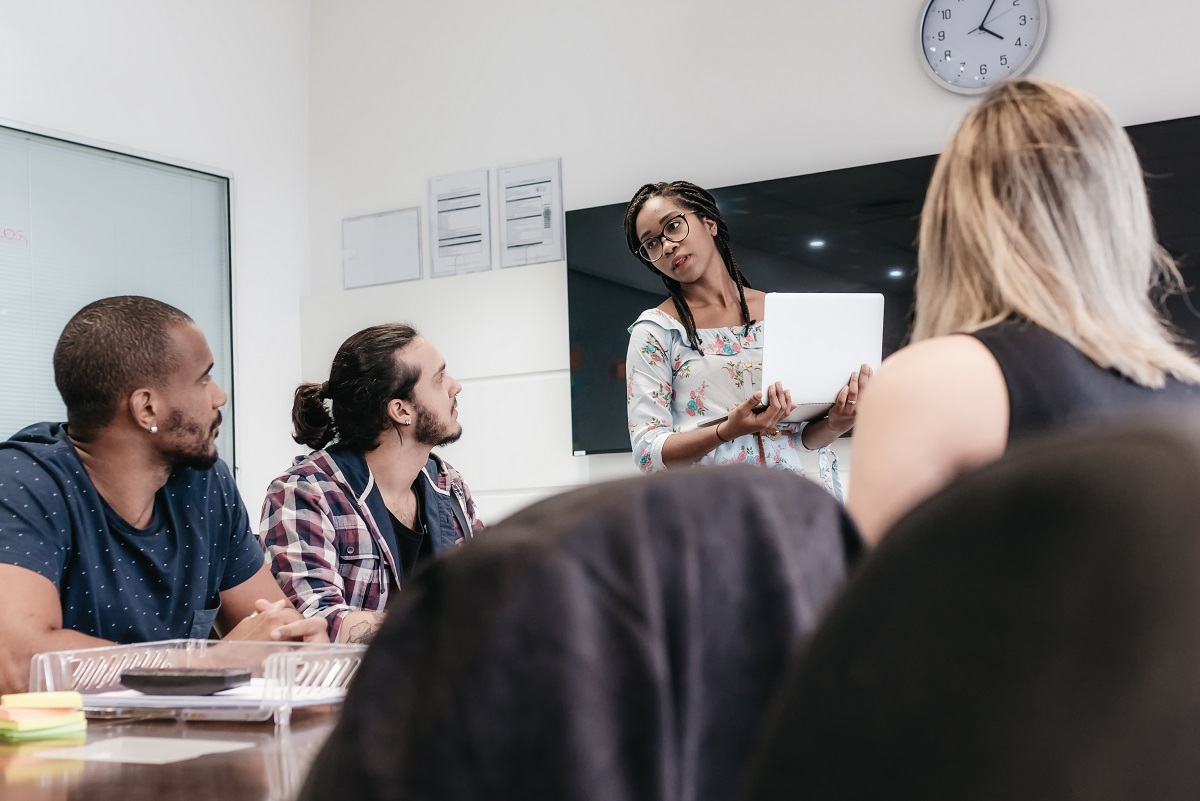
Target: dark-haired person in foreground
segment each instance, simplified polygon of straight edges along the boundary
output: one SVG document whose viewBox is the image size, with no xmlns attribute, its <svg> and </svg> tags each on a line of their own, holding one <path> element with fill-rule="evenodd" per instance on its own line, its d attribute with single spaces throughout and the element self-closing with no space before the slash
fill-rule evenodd
<svg viewBox="0 0 1200 801">
<path fill-rule="evenodd" d="M 474 535 L 482 527 L 466 484 L 453 468 L 430 450 L 457 440 L 463 431 L 457 420 L 457 397 L 462 387 L 449 373 L 439 351 L 408 325 L 389 324 L 370 327 L 347 338 L 335 356 L 327 383 L 298 386 L 293 410 L 294 440 L 315 450 L 270 484 L 259 528 L 275 577 L 303 616 L 327 622 L 330 641 L 370 642 L 382 621 L 388 600 L 419 562 Z"/>
<path fill-rule="evenodd" d="M 66 325 L 53 354 L 55 380 L 67 410 L 68 424 L 39 422 L 0 444 L 0 584 L 5 590 L 6 608 L 0 619 L 0 692 L 25 690 L 34 653 L 187 637 L 206 638 L 214 627 L 228 639 L 325 640 L 325 631 L 291 609 L 266 567 L 229 469 L 218 459 L 215 443 L 226 395 L 209 374 L 214 363 L 203 333 L 184 312 L 146 297 L 124 296 L 99 300 L 83 308 Z"/>
</svg>

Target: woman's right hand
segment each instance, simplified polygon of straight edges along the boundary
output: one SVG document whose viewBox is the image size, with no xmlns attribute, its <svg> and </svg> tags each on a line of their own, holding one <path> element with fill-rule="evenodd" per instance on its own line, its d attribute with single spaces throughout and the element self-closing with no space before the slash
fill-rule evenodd
<svg viewBox="0 0 1200 801">
<path fill-rule="evenodd" d="M 756 392 L 747 399 L 730 410 L 727 421 L 723 427 L 726 436 L 735 438 L 750 433 L 761 433 L 773 436 L 778 433 L 777 424 L 797 408 L 797 404 L 792 401 L 790 391 L 784 390 L 781 383 L 777 382 L 766 389 L 766 405 L 763 405 L 762 392 Z"/>
</svg>

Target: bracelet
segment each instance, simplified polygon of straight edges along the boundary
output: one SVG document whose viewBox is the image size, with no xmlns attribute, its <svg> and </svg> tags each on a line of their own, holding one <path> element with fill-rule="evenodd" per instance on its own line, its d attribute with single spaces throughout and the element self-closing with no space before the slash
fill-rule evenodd
<svg viewBox="0 0 1200 801">
<path fill-rule="evenodd" d="M 723 421 L 717 424 L 714 428 L 716 435 L 719 440 L 724 443 L 728 443 L 733 441 L 732 439 L 728 440 L 724 439 L 720 434 L 719 428 L 721 424 L 727 421 Z"/>
</svg>

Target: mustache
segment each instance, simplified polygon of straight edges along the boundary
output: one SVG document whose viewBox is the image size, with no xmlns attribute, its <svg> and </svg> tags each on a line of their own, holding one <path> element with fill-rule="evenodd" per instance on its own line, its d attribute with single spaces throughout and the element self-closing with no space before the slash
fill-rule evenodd
<svg viewBox="0 0 1200 801">
<path fill-rule="evenodd" d="M 218 409 L 216 419 L 209 430 L 215 432 L 222 423 L 223 417 L 220 411 Z"/>
</svg>

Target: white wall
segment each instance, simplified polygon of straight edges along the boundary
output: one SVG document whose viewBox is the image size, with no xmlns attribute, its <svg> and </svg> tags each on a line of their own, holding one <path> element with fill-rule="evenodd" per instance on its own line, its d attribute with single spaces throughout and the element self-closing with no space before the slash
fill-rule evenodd
<svg viewBox="0 0 1200 801">
<path fill-rule="evenodd" d="M 563 487 L 633 471 L 629 456 L 575 457 L 571 455 L 564 264 L 560 263 L 346 292 L 341 291 L 340 220 L 347 216 L 424 204 L 429 176 L 552 156 L 563 157 L 565 205 L 569 209 L 625 201 L 643 181 L 681 179 L 718 186 L 936 152 L 972 101 L 935 87 L 920 68 L 913 38 L 922 3 L 869 0 L 664 3 L 626 0 L 587 4 L 548 0 L 515 0 L 509 3 L 395 3 L 382 0 L 313 0 L 311 21 L 310 170 L 311 291 L 301 308 L 323 322 L 302 332 L 305 380 L 322 380 L 341 338 L 372 322 L 409 319 L 435 342 L 465 388 L 459 411 L 467 433 L 446 455 L 464 472 L 490 521 Z M 1200 27 L 1200 5 L 1180 0 L 1145 0 L 1134 7 L 1118 0 L 1050 0 L 1049 36 L 1033 73 L 1072 83 L 1099 96 L 1125 125 L 1200 113 L 1194 34 Z"/>
<path fill-rule="evenodd" d="M 239 401 L 235 432 L 240 486 L 255 517 L 268 481 L 289 464 L 295 447 L 288 437 L 291 391 L 300 378 L 298 299 L 307 261 L 308 63 L 309 7 L 298 0 L 206 0 L 189 4 L 153 0 L 56 0 L 52 3 L 0 0 L 0 119 L 126 150 L 232 173 L 234 189 L 235 382 Z"/>
<path fill-rule="evenodd" d="M 333 351 L 345 335 L 380 319 L 411 319 L 441 348 L 466 389 L 459 409 L 468 433 L 447 455 L 463 469 L 492 521 L 540 496 L 580 483 L 632 472 L 628 456 L 571 457 L 564 270 L 562 263 L 342 293 L 339 221 L 346 216 L 423 204 L 430 175 L 562 155 L 568 209 L 623 201 L 645 180 L 684 178 L 715 186 L 935 152 L 971 101 L 935 88 L 918 65 L 912 40 L 921 3 L 876 0 L 652 3 L 619 0 L 589 5 L 553 0 L 516 0 L 512 3 L 401 3 L 379 0 L 207 0 L 203 3 L 164 3 L 157 0 L 57 0 L 53 3 L 0 0 L 0 118 L 144 154 L 233 173 L 239 482 L 251 508 L 297 449 L 288 436 L 291 390 L 300 379 L 323 378 Z M 1127 124 L 1200 113 L 1193 31 L 1200 29 L 1200 6 L 1180 0 L 1145 0 L 1132 11 L 1118 0 L 1051 0 L 1050 33 L 1034 73 L 1074 83 L 1098 95 Z"/>
</svg>

